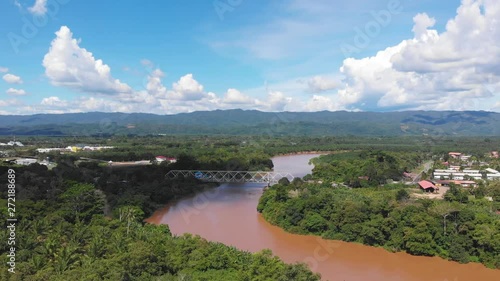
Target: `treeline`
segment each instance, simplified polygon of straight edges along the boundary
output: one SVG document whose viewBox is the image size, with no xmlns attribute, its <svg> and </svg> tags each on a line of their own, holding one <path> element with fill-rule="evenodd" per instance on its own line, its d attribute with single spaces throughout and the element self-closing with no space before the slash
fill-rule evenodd
<svg viewBox="0 0 500 281">
<path fill-rule="evenodd" d="M 74 185 L 69 187 L 56 202 L 42 201 L 22 201 L 18 203 L 20 221 L 16 228 L 16 261 L 15 274 L 2 270 L 0 274 L 0 280 L 48 280 L 52 281 L 81 280 L 226 280 L 320 280 L 319 276 L 312 274 L 304 264 L 287 265 L 267 251 L 253 254 L 220 244 L 209 242 L 199 237 L 190 236 L 172 237 L 167 226 L 158 226 L 141 223 L 142 216 L 133 208 L 125 207 L 119 208 L 120 216 L 111 220 L 102 216 L 103 206 L 96 191 L 92 186 Z M 8 262 L 7 253 L 9 246 L 2 242 L 1 251 L 1 260 L 4 265 Z M 6 220 L 5 200 L 0 200 L 1 206 L 2 220 Z M 7 242 L 7 232 L 0 232 L 0 238 Z M 72 204 L 84 199 L 85 201 L 76 206 Z"/>
<path fill-rule="evenodd" d="M 326 155 L 320 157 L 313 160 L 314 166 L 312 179 L 345 184 L 355 188 L 373 186 L 377 186 L 381 184 L 386 184 L 388 180 L 398 181 L 402 179 L 404 172 L 410 172 L 424 161 L 425 154 L 418 152 L 391 152 L 376 150 L 378 151 L 354 151 L 350 152 Z"/>
<path fill-rule="evenodd" d="M 496 137 L 457 137 L 428 135 L 419 137 L 367 137 L 345 136 L 319 136 L 315 137 L 305 136 L 276 137 L 269 135 L 219 136 L 195 135 L 193 136 L 134 136 L 130 137 L 116 136 L 106 138 L 88 137 L 20 138 L 28 146 L 24 148 L 14 148 L 17 154 L 28 156 L 38 155 L 34 148 L 41 147 L 65 147 L 78 144 L 115 146 L 115 149 L 95 152 L 81 152 L 74 155 L 98 159 L 117 161 L 126 161 L 149 160 L 158 155 L 177 157 L 182 154 L 188 154 L 198 158 L 207 157 L 212 157 L 221 151 L 235 153 L 242 156 L 249 154 L 265 157 L 296 152 L 312 151 L 376 150 L 426 153 L 429 155 L 444 154 L 454 150 L 474 155 L 479 157 L 490 151 L 500 149 L 500 138 Z M 41 158 L 47 154 L 40 154 Z"/>
<path fill-rule="evenodd" d="M 410 198 L 410 192 L 401 185 L 361 189 L 333 188 L 328 184 L 309 184 L 297 179 L 289 183 L 285 181 L 266 190 L 259 201 L 258 210 L 270 222 L 294 233 L 319 235 L 325 238 L 362 243 L 367 245 L 383 247 L 391 251 L 404 251 L 413 255 L 436 256 L 464 263 L 471 262 L 479 262 L 491 268 L 500 268 L 500 215 L 495 212 L 500 209 L 500 182 L 493 183 L 479 194 L 477 199 L 468 199 L 471 195 L 468 191 L 457 187 L 452 188 L 445 201 L 425 199 L 415 200 Z M 486 194 L 494 197 L 495 202 L 490 202 L 482 197 Z"/>
<path fill-rule="evenodd" d="M 199 192 L 206 188 L 215 188 L 215 184 L 201 182 L 192 178 L 181 178 L 171 179 L 165 176 L 171 170 L 270 170 L 273 166 L 272 161 L 266 156 L 254 154 L 240 154 L 236 151 L 222 150 L 217 150 L 204 157 L 197 157 L 187 154 L 180 154 L 176 163 L 169 164 L 165 162 L 159 165 L 137 166 L 109 166 L 93 161 L 81 161 L 77 155 L 69 154 L 56 154 L 50 160 L 56 162 L 57 166 L 50 170 L 45 166 L 37 164 L 16 167 L 17 177 L 19 181 L 18 192 L 20 198 L 36 201 L 43 200 L 54 200 L 62 193 L 63 187 L 68 181 L 94 185 L 106 195 L 107 208 L 106 215 L 111 215 L 112 210 L 124 205 L 131 205 L 139 207 L 146 215 L 150 215 L 158 208 L 173 200 Z M 0 165 L 0 174 L 5 173 L 9 167 Z"/>
<path fill-rule="evenodd" d="M 11 274 L 3 269 L 0 274 L 0 280 L 185 280 L 320 280 L 319 276 L 311 273 L 304 264 L 287 265 L 267 251 L 253 254 L 217 243 L 208 242 L 201 238 L 192 236 L 172 237 L 167 226 L 156 226 L 143 223 L 143 219 L 154 211 L 154 204 L 164 204 L 175 198 L 192 193 L 203 187 L 194 179 L 169 180 L 164 178 L 165 167 L 160 165 L 127 169 L 101 167 L 95 163 L 82 163 L 80 168 L 71 159 L 62 157 L 56 168 L 49 170 L 44 166 L 36 165 L 15 168 L 17 189 L 16 204 L 18 222 L 16 226 L 16 274 Z M 5 266 L 10 246 L 4 243 L 0 247 L 1 261 Z M 0 220 L 7 221 L 7 202 L 2 199 L 0 203 Z M 0 166 L 0 178 L 7 178 L 7 166 Z M 0 190 L 2 198 L 6 198 L 6 185 L 1 185 Z M 7 231 L 1 231 L 0 239 L 7 241 Z M 180 159 L 179 165 L 189 164 Z"/>
</svg>

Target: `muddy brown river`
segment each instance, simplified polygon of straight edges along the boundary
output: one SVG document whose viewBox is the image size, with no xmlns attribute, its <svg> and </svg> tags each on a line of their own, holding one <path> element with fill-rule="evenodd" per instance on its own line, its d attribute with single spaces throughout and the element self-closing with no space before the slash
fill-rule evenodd
<svg viewBox="0 0 500 281">
<path fill-rule="evenodd" d="M 321 274 L 322 280 L 341 281 L 450 281 L 500 281 L 500 270 L 487 269 L 482 264 L 461 264 L 437 258 L 411 256 L 404 253 L 391 253 L 383 249 L 356 244 L 322 239 L 314 236 L 297 235 L 288 233 L 266 222 L 256 210 L 263 188 L 263 184 L 224 184 L 217 188 L 171 204 L 153 215 L 147 222 L 158 224 L 168 224 L 172 232 L 177 235 L 188 233 L 196 234 L 208 240 L 220 242 L 248 251 L 255 252 L 265 249 L 271 249 L 273 253 L 288 263 L 305 262 L 312 270 Z M 301 155 L 274 157 L 275 171 L 285 171 L 301 177 L 311 172 L 312 167 L 307 162 L 318 154 L 303 154 Z"/>
</svg>

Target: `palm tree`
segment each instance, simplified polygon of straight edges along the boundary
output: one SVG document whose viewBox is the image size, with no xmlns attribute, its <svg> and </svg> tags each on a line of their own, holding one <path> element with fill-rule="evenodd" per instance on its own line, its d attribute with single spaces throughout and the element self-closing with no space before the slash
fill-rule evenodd
<svg viewBox="0 0 500 281">
<path fill-rule="evenodd" d="M 56 255 L 55 264 L 55 268 L 58 273 L 61 273 L 67 270 L 72 268 L 73 264 L 74 264 L 79 260 L 79 256 L 77 252 L 78 247 L 74 244 L 70 244 L 65 247 L 61 248 L 60 249 Z"/>
</svg>

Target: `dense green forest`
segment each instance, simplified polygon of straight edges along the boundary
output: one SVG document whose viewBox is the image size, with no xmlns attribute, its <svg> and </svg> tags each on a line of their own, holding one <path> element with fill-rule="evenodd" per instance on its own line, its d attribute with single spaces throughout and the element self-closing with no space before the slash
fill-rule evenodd
<svg viewBox="0 0 500 281">
<path fill-rule="evenodd" d="M 259 201 L 258 210 L 270 222 L 294 233 L 319 235 L 325 238 L 348 241 L 383 247 L 391 251 L 404 251 L 414 255 L 437 256 L 460 262 L 480 262 L 491 268 L 500 268 L 500 216 L 494 212 L 500 208 L 500 183 L 496 182 L 482 188 L 472 197 L 468 190 L 452 186 L 444 200 L 412 199 L 409 190 L 403 185 L 387 185 L 383 187 L 354 189 L 346 188 L 333 188 L 328 183 L 318 184 L 306 183 L 298 178 L 290 183 L 284 180 L 266 190 Z M 493 196 L 495 202 L 490 202 L 484 198 L 485 194 Z"/>
<path fill-rule="evenodd" d="M 191 236 L 172 237 L 167 226 L 157 226 L 146 224 L 142 221 L 155 210 L 170 201 L 215 186 L 210 184 L 202 183 L 190 178 L 170 179 L 165 178 L 166 171 L 173 168 L 191 168 L 234 165 L 235 159 L 245 164 L 244 159 L 239 159 L 235 153 L 226 157 L 212 158 L 207 163 L 188 155 L 181 155 L 177 163 L 170 166 L 158 165 L 122 168 L 102 166 L 95 162 L 78 162 L 76 156 L 58 155 L 55 159 L 58 165 L 50 170 L 45 166 L 34 164 L 24 167 L 0 166 L 0 177 L 6 179 L 8 169 L 13 167 L 16 172 L 16 205 L 18 222 L 16 226 L 16 274 L 9 274 L 5 268 L 0 274 L 0 280 L 198 280 L 320 280 L 319 276 L 311 273 L 304 264 L 286 265 L 268 251 L 253 254 Z M 0 204 L 0 219 L 7 221 L 7 201 L 2 199 Z M 1 247 L 2 263 L 7 264 L 9 247 L 5 242 Z M 7 185 L 1 185 L 2 198 L 7 196 Z M 2 231 L 0 238 L 7 242 L 9 232 Z"/>
<path fill-rule="evenodd" d="M 168 227 L 143 224 L 143 219 L 168 202 L 217 186 L 190 178 L 169 179 L 164 176 L 171 169 L 268 170 L 273 169 L 272 156 L 305 151 L 331 151 L 335 153 L 314 160 L 316 167 L 306 182 L 297 179 L 291 183 L 284 181 L 266 190 L 258 207 L 267 220 L 292 232 L 321 235 L 326 238 L 353 241 L 417 255 L 435 255 L 462 262 L 477 261 L 491 267 L 499 267 L 499 216 L 493 212 L 499 208 L 500 192 L 497 185 L 483 186 L 473 192 L 457 188 L 445 196 L 446 201 L 415 200 L 410 197 L 410 191 L 402 186 L 387 184 L 423 163 L 432 160 L 437 162 L 450 151 L 459 151 L 473 155 L 475 159 L 484 159 L 485 153 L 500 148 L 500 139 L 492 137 L 355 137 L 351 136 L 335 137 L 197 136 L 32 137 L 20 138 L 26 146 L 2 148 L 5 154 L 17 156 L 30 156 L 55 162 L 55 167 L 51 168 L 37 164 L 26 166 L 0 164 L 0 177 L 7 178 L 7 168 L 15 168 L 17 187 L 16 204 L 19 209 L 18 240 L 18 268 L 22 275 L 10 276 L 14 280 L 68 280 L 81 278 L 111 280 L 191 280 L 320 280 L 303 265 L 286 265 L 268 252 L 250 254 L 196 237 L 171 237 Z M 64 147 L 76 144 L 103 145 L 116 147 L 110 150 L 69 153 L 37 153 L 36 147 Z M 107 161 L 153 160 L 158 155 L 176 157 L 178 163 L 123 167 L 106 165 Z M 1 217 L 6 220 L 6 201 L 1 201 Z M 333 182 L 344 184 L 355 189 L 331 187 Z M 1 185 L 2 198 L 6 197 L 6 186 Z M 492 196 L 496 202 L 488 202 L 483 196 Z M 2 258 L 7 250 L 5 244 L 2 248 Z"/>
<path fill-rule="evenodd" d="M 132 207 L 123 207 L 117 210 L 122 214 L 118 219 L 107 219 L 102 214 L 103 204 L 93 186 L 77 185 L 69 187 L 56 202 L 46 201 L 21 201 L 18 205 L 21 221 L 18 225 L 16 275 L 2 270 L 0 280 L 146 280 L 284 280 L 319 280 L 318 276 L 312 274 L 305 265 L 286 265 L 268 251 L 253 254 L 217 243 L 208 242 L 202 238 L 190 236 L 172 237 L 167 226 L 158 226 L 141 223 L 141 211 Z M 4 242 L 1 249 L 2 255 L 2 263 L 6 264 L 8 247 Z M 85 202 L 77 206 L 72 205 L 85 197 Z M 1 232 L 1 237 L 5 242 L 7 238 L 6 232 Z M 2 206 L 7 204 L 2 200 Z"/>
<path fill-rule="evenodd" d="M 324 180 L 331 182 L 343 183 L 351 187 L 361 187 L 376 186 L 387 183 L 389 180 L 397 181 L 401 180 L 404 172 L 410 172 L 423 162 L 426 156 L 424 153 L 412 153 L 388 152 L 377 150 L 379 151 L 354 151 L 350 152 L 325 155 L 313 160 L 315 166 L 313 170 L 313 179 Z"/>
</svg>

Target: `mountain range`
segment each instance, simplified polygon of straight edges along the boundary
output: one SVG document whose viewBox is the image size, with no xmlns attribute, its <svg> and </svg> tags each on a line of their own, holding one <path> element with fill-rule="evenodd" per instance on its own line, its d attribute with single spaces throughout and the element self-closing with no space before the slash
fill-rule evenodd
<svg viewBox="0 0 500 281">
<path fill-rule="evenodd" d="M 77 135 L 152 135 L 164 134 L 180 135 L 184 134 L 193 135 L 201 134 L 206 135 L 220 134 L 233 135 L 316 135 L 396 136 L 407 135 L 425 135 L 490 136 L 500 136 L 500 113 L 480 111 L 413 111 L 391 112 L 353 112 L 341 111 L 331 112 L 327 111 L 315 112 L 264 112 L 253 110 L 236 110 L 203 111 L 170 115 L 160 115 L 140 113 L 105 113 L 101 112 L 23 115 L 0 115 L 0 135 L 48 135 L 52 136 Z"/>
</svg>

